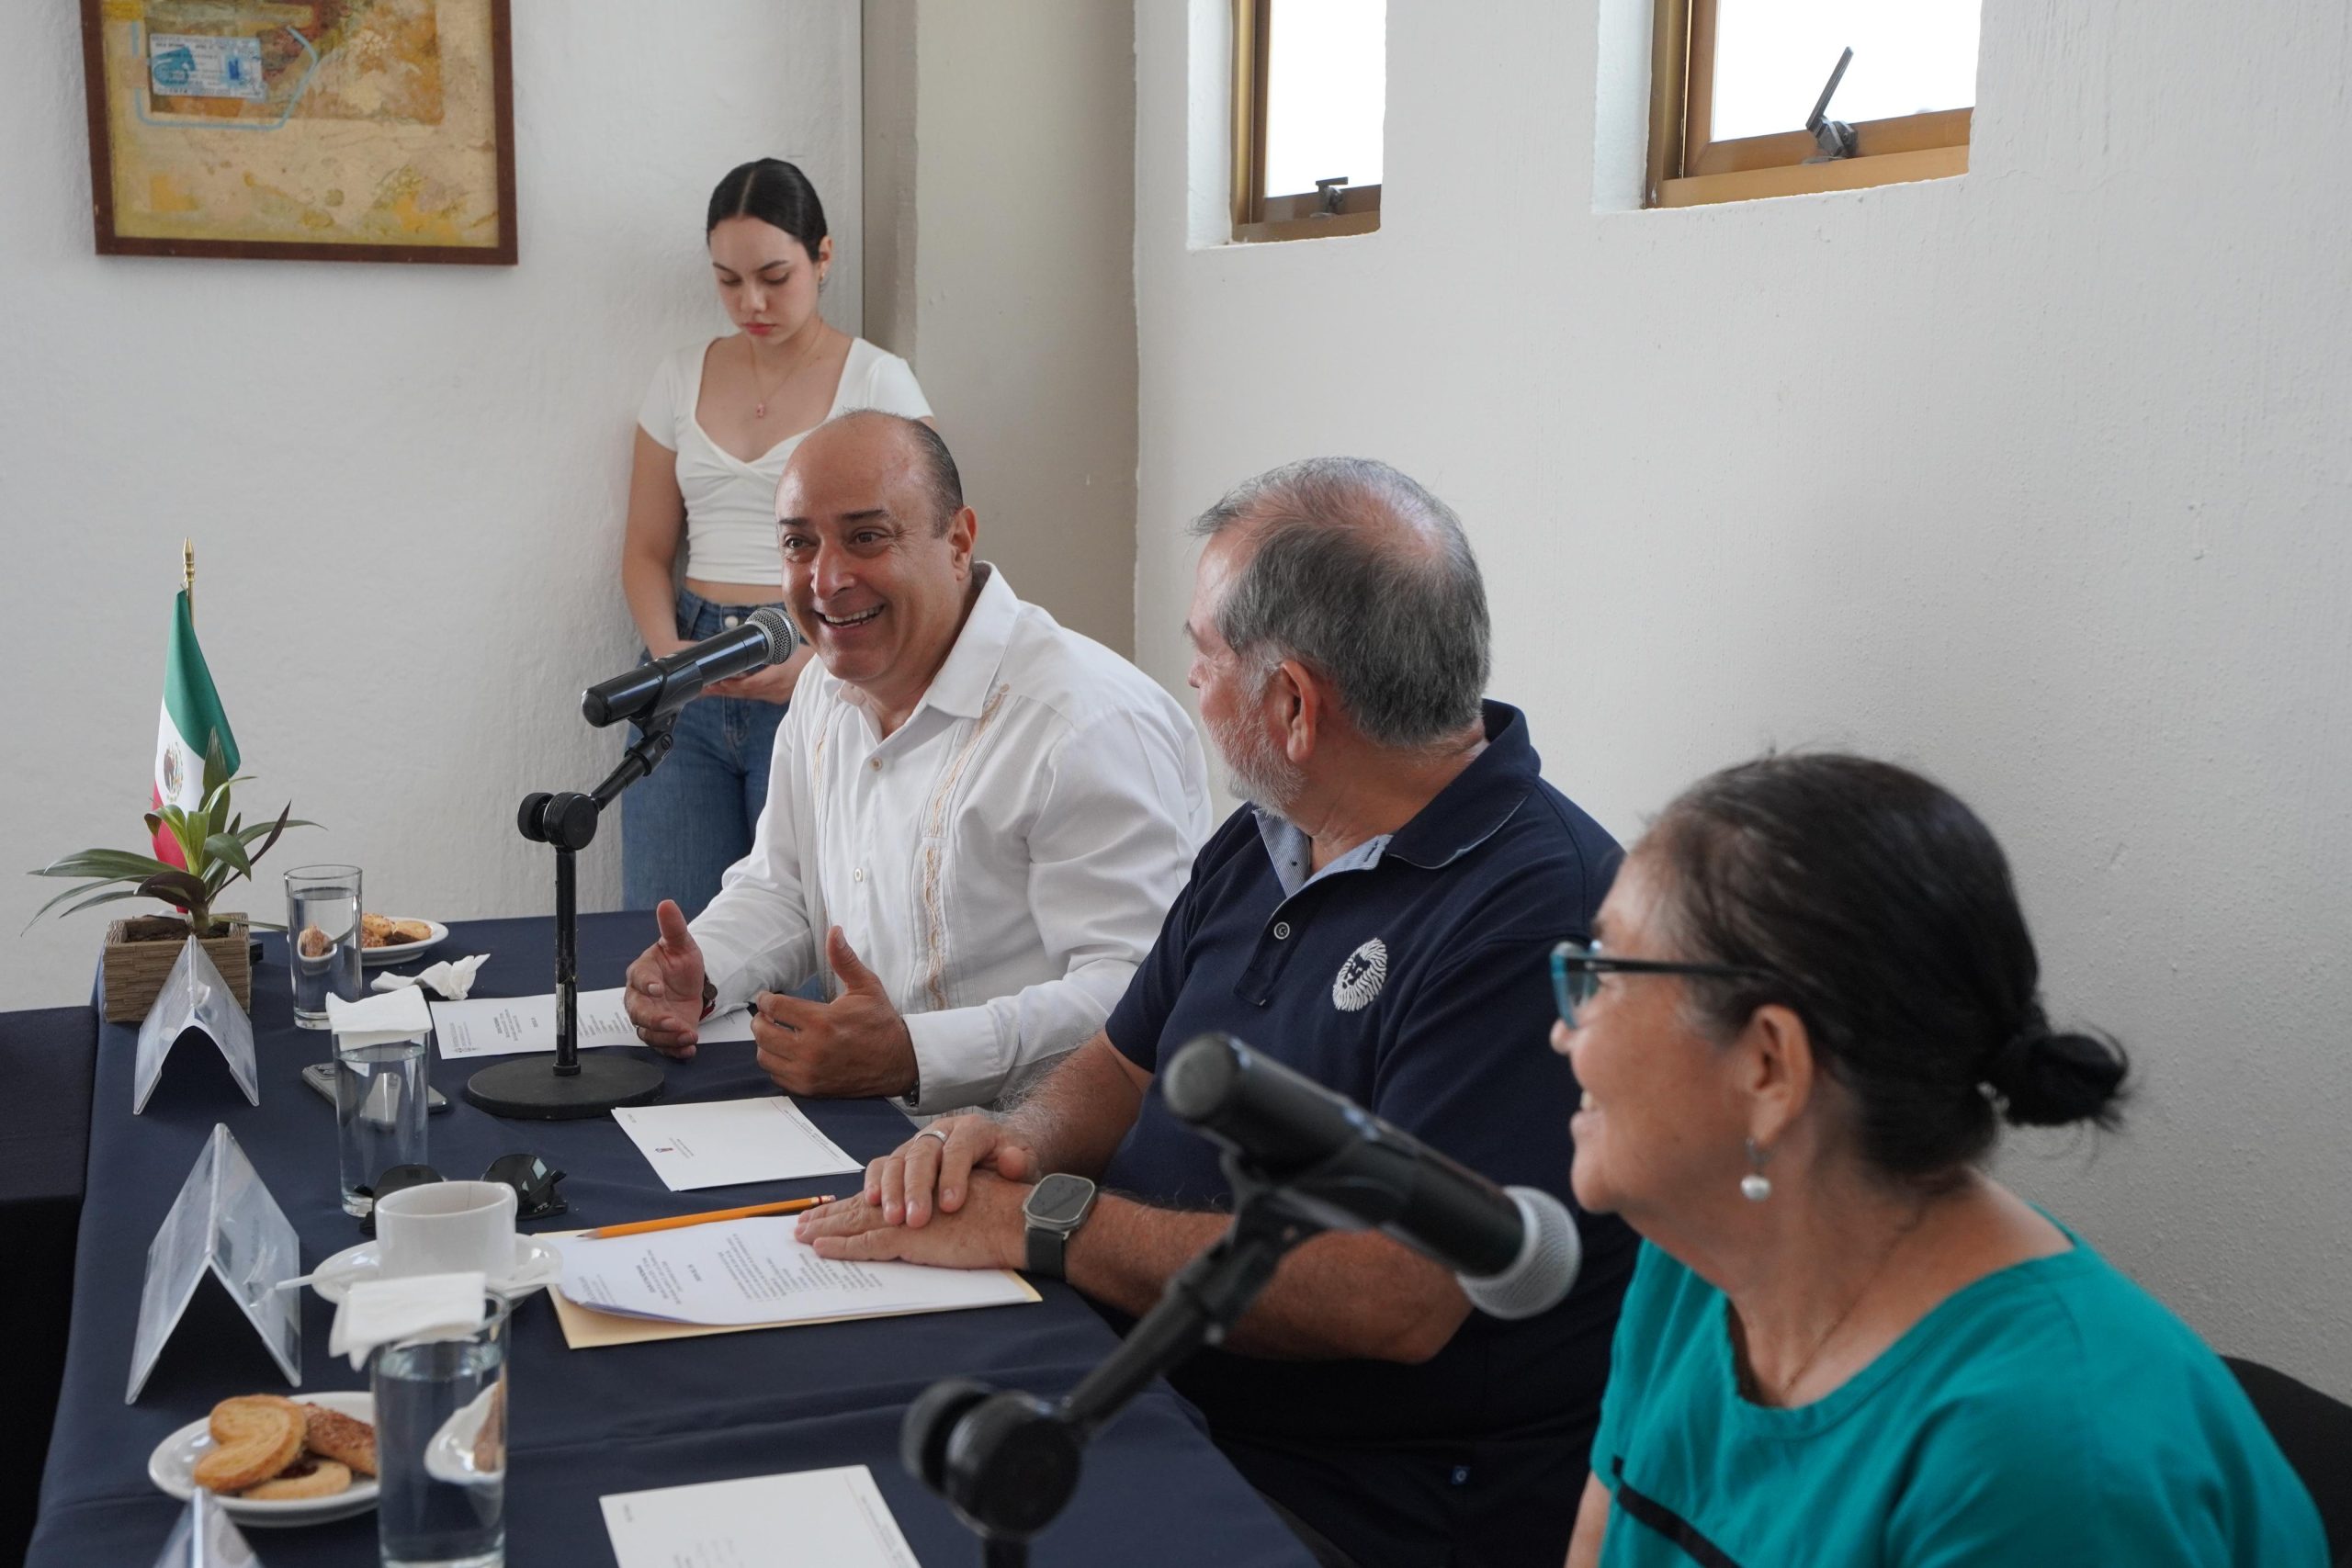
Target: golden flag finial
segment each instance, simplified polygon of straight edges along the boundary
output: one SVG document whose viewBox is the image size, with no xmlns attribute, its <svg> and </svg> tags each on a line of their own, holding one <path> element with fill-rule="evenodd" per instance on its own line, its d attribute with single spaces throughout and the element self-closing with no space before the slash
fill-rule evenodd
<svg viewBox="0 0 2352 1568">
<path fill-rule="evenodd" d="M 184 536 L 183 547 L 184 588 L 189 602 L 191 619 L 193 613 L 193 591 L 194 572 L 192 539 Z"/>
</svg>

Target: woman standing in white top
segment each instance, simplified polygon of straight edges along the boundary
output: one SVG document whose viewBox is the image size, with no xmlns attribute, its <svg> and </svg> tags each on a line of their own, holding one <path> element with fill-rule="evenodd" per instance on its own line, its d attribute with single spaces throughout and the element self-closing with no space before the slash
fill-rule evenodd
<svg viewBox="0 0 2352 1568">
<path fill-rule="evenodd" d="M 752 607 L 782 601 L 774 500 L 783 466 L 807 432 L 838 412 L 866 407 L 926 420 L 932 412 L 905 361 L 824 322 L 816 306 L 834 254 L 818 194 L 796 165 L 763 158 L 731 170 L 711 195 L 706 231 L 718 299 L 739 331 L 673 354 L 656 371 L 639 417 L 621 577 L 626 596 L 650 658 L 659 658 L 735 626 Z M 673 748 L 662 766 L 623 795 L 624 906 L 648 908 L 663 897 L 676 898 L 691 918 L 717 892 L 723 871 L 748 852 L 765 795 L 773 737 L 808 653 L 805 647 L 786 663 L 712 686 L 679 715 Z"/>
</svg>

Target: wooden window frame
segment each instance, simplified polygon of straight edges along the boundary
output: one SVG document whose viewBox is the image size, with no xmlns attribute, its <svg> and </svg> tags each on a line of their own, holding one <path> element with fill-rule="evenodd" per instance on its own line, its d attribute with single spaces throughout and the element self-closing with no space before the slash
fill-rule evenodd
<svg viewBox="0 0 2352 1568">
<path fill-rule="evenodd" d="M 1233 0 L 1233 42 L 1232 214 L 1234 240 L 1246 243 L 1346 236 L 1375 231 L 1379 228 L 1380 184 L 1348 187 L 1341 192 L 1336 213 L 1319 210 L 1320 197 L 1313 192 L 1269 197 L 1264 189 L 1271 17 L 1275 0 Z"/>
<path fill-rule="evenodd" d="M 1967 172 L 1972 107 L 1855 122 L 1856 155 L 1825 163 L 1805 164 L 1817 149 L 1805 130 L 1717 141 L 1711 134 L 1718 0 L 1656 0 L 1653 42 L 1652 107 L 1645 206 L 1673 208 L 1858 187 L 1959 175 Z"/>
</svg>

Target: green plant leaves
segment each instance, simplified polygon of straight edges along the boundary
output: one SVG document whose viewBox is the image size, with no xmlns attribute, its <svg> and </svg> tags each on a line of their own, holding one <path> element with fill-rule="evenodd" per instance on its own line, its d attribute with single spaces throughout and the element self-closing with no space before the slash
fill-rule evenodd
<svg viewBox="0 0 2352 1568">
<path fill-rule="evenodd" d="M 27 930 L 43 915 L 59 905 L 102 888 L 110 887 L 117 879 L 104 878 L 65 890 L 52 897 L 38 909 L 28 922 Z M 127 892 L 123 897 L 136 896 Z M 76 905 L 76 908 L 87 906 Z"/>
<path fill-rule="evenodd" d="M 51 876 L 103 877 L 112 879 L 132 879 L 178 869 L 154 857 L 131 852 L 106 850 L 88 850 L 61 859 L 31 874 Z"/>
<path fill-rule="evenodd" d="M 262 857 L 288 827 L 318 826 L 312 822 L 290 819 L 290 800 L 282 810 L 279 818 L 266 829 L 267 835 L 258 849 L 251 852 L 251 858 L 255 861 Z M 243 830 L 248 843 L 252 837 L 264 831 L 260 827 Z"/>
<path fill-rule="evenodd" d="M 216 862 L 224 863 L 247 877 L 253 876 L 253 866 L 243 843 L 232 833 L 223 832 L 211 834 L 204 843 L 209 856 Z"/>
<path fill-rule="evenodd" d="M 214 729 L 209 737 L 204 761 L 202 785 L 205 801 L 209 807 L 213 796 L 231 781 L 222 738 L 219 729 Z"/>
<path fill-rule="evenodd" d="M 190 911 L 191 922 L 209 928 L 209 906 L 236 876 L 255 877 L 254 864 L 288 828 L 319 826 L 313 822 L 291 818 L 289 801 L 274 820 L 247 826 L 232 803 L 232 786 L 250 777 L 228 773 L 217 733 L 207 748 L 204 804 L 191 811 L 170 802 L 142 815 L 150 835 L 170 834 L 187 862 L 184 869 L 153 855 L 103 849 L 86 850 L 60 859 L 30 874 L 85 879 L 84 884 L 57 895 L 35 912 L 34 920 L 73 899 L 83 899 L 61 912 L 68 915 L 101 903 L 141 897 L 153 897 Z"/>
<path fill-rule="evenodd" d="M 145 897 L 143 893 L 136 889 L 118 889 L 95 896 L 62 911 L 61 915 L 70 915 L 101 904 Z"/>
<path fill-rule="evenodd" d="M 186 872 L 173 870 L 149 876 L 139 884 L 136 893 L 164 899 L 194 911 L 209 905 L 212 890 L 197 877 Z"/>
</svg>

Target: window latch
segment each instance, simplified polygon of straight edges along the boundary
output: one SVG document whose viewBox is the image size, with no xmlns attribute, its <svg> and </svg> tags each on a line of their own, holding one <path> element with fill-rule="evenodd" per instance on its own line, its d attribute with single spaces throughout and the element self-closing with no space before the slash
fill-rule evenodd
<svg viewBox="0 0 2352 1568">
<path fill-rule="evenodd" d="M 1826 118 L 1828 107 L 1854 55 L 1851 47 L 1846 47 L 1805 123 L 1805 130 L 1812 134 L 1819 152 L 1803 161 L 1809 165 L 1855 157 L 1859 142 L 1853 127 L 1846 122 Z"/>
<path fill-rule="evenodd" d="M 1317 179 L 1314 182 L 1317 195 L 1317 208 L 1316 216 L 1337 216 L 1340 214 L 1340 205 L 1350 182 L 1348 175 Z"/>
</svg>

